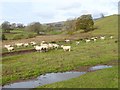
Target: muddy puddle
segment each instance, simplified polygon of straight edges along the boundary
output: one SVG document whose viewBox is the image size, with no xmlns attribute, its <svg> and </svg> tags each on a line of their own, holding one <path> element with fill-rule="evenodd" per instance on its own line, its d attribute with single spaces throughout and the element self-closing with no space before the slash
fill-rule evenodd
<svg viewBox="0 0 120 90">
<path fill-rule="evenodd" d="M 56 82 L 67 80 L 73 78 L 78 77 L 82 75 L 87 73 L 89 71 L 93 71 L 106 68 L 110 68 L 113 66 L 103 65 L 97 65 L 99 66 L 94 66 L 89 68 L 88 70 L 84 72 L 76 71 L 65 72 L 61 73 L 62 72 L 54 73 L 49 73 L 44 75 L 40 75 L 40 76 L 33 80 L 24 81 L 22 82 L 18 82 L 3 86 L 3 88 L 27 88 L 24 90 L 27 90 L 31 88 L 33 88 L 47 84 L 50 84 Z"/>
<path fill-rule="evenodd" d="M 109 68 L 113 66 L 103 65 L 97 65 L 99 66 L 95 66 L 88 69 L 91 71 L 98 70 L 100 69 Z"/>
</svg>

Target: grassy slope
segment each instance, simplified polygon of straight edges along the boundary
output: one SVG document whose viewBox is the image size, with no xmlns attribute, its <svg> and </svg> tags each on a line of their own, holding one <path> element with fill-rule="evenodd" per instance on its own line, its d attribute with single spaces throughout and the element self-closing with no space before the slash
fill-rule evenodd
<svg viewBox="0 0 120 90">
<path fill-rule="evenodd" d="M 107 63 L 109 61 L 113 60 L 117 60 L 117 52 L 118 48 L 116 43 L 113 42 L 117 39 L 109 40 L 111 39 L 108 39 L 104 41 L 99 40 L 96 42 L 95 43 L 91 42 L 87 44 L 83 42 L 79 45 L 77 46 L 75 45 L 75 41 L 71 44 L 72 48 L 72 51 L 70 52 L 63 52 L 63 49 L 55 50 L 45 53 L 40 53 L 36 52 L 28 54 L 12 56 L 7 57 L 3 57 L 3 84 L 7 84 L 6 83 L 18 80 L 28 79 L 33 77 L 37 77 L 38 75 L 43 74 L 49 72 L 54 72 L 71 70 L 77 67 L 88 65 L 94 65 L 103 63 Z M 115 21 L 110 23 L 115 24 L 109 29 L 106 28 L 109 28 L 109 26 L 104 27 L 107 29 L 105 32 L 105 29 L 101 27 L 104 25 L 103 22 L 105 23 L 109 23 L 110 22 L 104 22 L 109 20 L 109 18 L 113 19 L 117 17 L 115 16 L 109 16 L 111 17 L 107 17 L 101 20 L 96 22 L 96 25 L 99 25 L 99 29 L 91 32 L 90 33 L 97 35 L 102 34 L 106 34 L 108 31 L 109 30 L 111 30 L 109 34 L 117 35 L 117 32 L 113 32 L 115 31 L 113 30 L 115 27 L 116 31 L 118 30 L 115 25 L 117 21 L 112 20 L 110 21 Z M 66 56 L 68 57 L 65 57 Z"/>
<path fill-rule="evenodd" d="M 47 85 L 45 85 L 38 88 L 118 88 L 118 67 L 114 67 L 112 68 L 106 69 L 93 72 L 90 72 L 81 76 L 77 78 L 75 78 L 65 81 L 55 83 Z"/>
<path fill-rule="evenodd" d="M 93 35 L 113 35 L 117 37 L 118 35 L 118 16 L 117 15 L 113 15 L 111 16 L 110 16 L 100 19 L 95 22 L 95 25 L 98 29 L 92 32 Z"/>
</svg>

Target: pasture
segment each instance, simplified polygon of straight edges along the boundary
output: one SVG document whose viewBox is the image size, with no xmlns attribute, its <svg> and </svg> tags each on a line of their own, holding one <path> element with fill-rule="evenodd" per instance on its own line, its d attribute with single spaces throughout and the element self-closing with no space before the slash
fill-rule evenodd
<svg viewBox="0 0 120 90">
<path fill-rule="evenodd" d="M 60 46 L 59 49 L 48 50 L 48 52 L 29 52 L 25 54 L 20 54 L 5 56 L 2 57 L 2 85 L 3 85 L 14 82 L 31 79 L 36 77 L 42 74 L 44 74 L 52 72 L 61 72 L 68 71 L 80 68 L 83 66 L 91 66 L 101 64 L 105 64 L 119 60 L 118 59 L 118 43 L 114 42 L 118 40 L 118 28 L 116 24 L 117 22 L 117 16 L 115 15 L 113 16 L 105 17 L 105 18 L 95 21 L 95 26 L 98 27 L 96 30 L 90 32 L 84 33 L 80 33 L 76 32 L 76 34 L 72 35 L 73 36 L 62 34 L 58 35 L 42 36 L 38 36 L 34 38 L 29 39 L 13 40 L 8 40 L 3 42 L 3 46 L 6 44 L 13 44 L 16 42 L 27 42 L 34 41 L 40 44 L 42 40 L 44 40 L 51 43 L 53 41 L 59 45 L 66 45 L 71 46 L 71 51 L 64 51 Z M 82 76 L 82 77 L 69 80 L 65 82 L 57 83 L 52 85 L 44 86 L 42 87 L 53 87 L 51 88 L 58 87 L 65 87 L 64 85 L 69 88 L 71 82 L 76 81 L 71 87 L 77 87 L 78 80 L 82 80 L 87 82 L 90 80 L 95 81 L 93 80 L 97 81 L 97 74 L 104 73 L 99 77 L 100 81 L 97 83 L 104 81 L 100 78 L 106 78 L 105 82 L 109 82 L 110 78 L 114 78 L 115 75 L 115 82 L 111 83 L 112 87 L 117 87 L 116 81 L 117 75 L 117 67 L 111 69 L 107 69 L 90 73 Z M 15 47 L 15 50 L 11 51 L 13 52 L 27 50 L 34 49 L 34 47 L 33 46 L 29 46 L 27 47 L 21 47 L 19 48 Z M 86 43 L 84 38 L 90 38 L 94 36 L 99 38 L 94 42 L 93 40 L 87 43 Z M 80 82 L 81 86 L 79 87 L 84 87 L 87 85 L 89 87 L 95 87 L 94 84 L 92 86 L 88 83 L 84 84 L 86 82 Z M 72 41 L 68 43 L 64 42 L 65 39 L 69 39 Z M 1 53 L 4 53 L 9 52 L 4 48 L 2 48 L 3 52 Z M 99 37 L 101 36 L 105 36 L 105 40 L 101 40 Z M 101 83 L 101 87 L 105 87 L 109 87 L 109 85 L 104 86 Z M 76 41 L 80 41 L 80 44 L 76 45 Z M 110 38 L 111 34 L 115 38 L 111 39 Z M 94 76 L 96 78 L 89 78 L 89 76 L 93 77 Z M 83 38 L 84 40 L 82 41 L 79 39 Z M 112 76 L 111 70 L 114 74 Z M 104 22 L 105 23 L 107 24 L 105 26 Z M 96 87 L 100 87 L 99 85 Z"/>
<path fill-rule="evenodd" d="M 26 31 L 23 29 L 17 29 L 15 30 L 11 30 L 11 32 L 9 33 L 5 33 L 5 37 L 9 40 L 14 40 L 25 39 L 32 38 L 38 35 L 34 34 L 36 33 Z"/>
<path fill-rule="evenodd" d="M 37 77 L 38 75 L 47 73 L 52 72 L 60 72 L 72 70 L 78 67 L 83 66 L 89 66 L 99 64 L 104 64 L 113 60 L 117 60 L 118 55 L 117 48 L 118 50 L 117 43 L 113 42 L 117 39 L 107 39 L 105 40 L 99 40 L 95 42 L 91 42 L 87 43 L 83 42 L 80 42 L 80 45 L 76 45 L 75 41 L 74 41 L 71 43 L 65 45 L 71 45 L 72 48 L 70 52 L 64 52 L 63 49 L 53 50 L 51 50 L 45 53 L 46 52 L 39 53 L 41 52 L 36 52 L 25 54 L 11 56 L 3 57 L 2 60 L 3 80 L 2 84 L 4 84 L 16 81 L 33 78 Z M 63 44 L 65 43 L 60 43 Z"/>
</svg>

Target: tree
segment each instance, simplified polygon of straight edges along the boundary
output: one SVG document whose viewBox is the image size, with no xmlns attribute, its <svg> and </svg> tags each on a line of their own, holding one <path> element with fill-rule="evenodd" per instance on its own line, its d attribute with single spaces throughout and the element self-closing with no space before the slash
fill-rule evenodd
<svg viewBox="0 0 120 90">
<path fill-rule="evenodd" d="M 53 31 L 55 30 L 53 25 L 49 24 L 47 27 L 48 32 Z"/>
<path fill-rule="evenodd" d="M 24 25 L 22 23 L 18 23 L 17 26 L 17 28 L 24 28 Z"/>
<path fill-rule="evenodd" d="M 101 18 L 104 18 L 105 17 L 103 13 L 100 14 Z"/>
<path fill-rule="evenodd" d="M 64 24 L 64 30 L 67 30 L 69 34 L 73 34 L 73 33 L 76 29 L 76 19 L 68 19 Z"/>
<path fill-rule="evenodd" d="M 12 23 L 10 27 L 12 30 L 16 28 L 16 23 Z"/>
<path fill-rule="evenodd" d="M 34 32 L 36 32 L 38 35 L 41 30 L 42 32 L 42 25 L 38 22 L 34 22 L 30 24 L 26 27 L 26 30 Z"/>
<path fill-rule="evenodd" d="M 4 34 L 2 32 L 2 40 L 7 40 Z"/>
<path fill-rule="evenodd" d="M 1 26 L 2 26 L 3 33 L 4 32 L 10 32 L 10 31 L 11 27 L 10 29 L 11 26 L 9 22 L 8 21 L 4 21 Z"/>
<path fill-rule="evenodd" d="M 82 16 L 77 18 L 76 25 L 76 30 L 84 29 L 82 30 L 87 31 L 88 31 L 93 29 L 94 23 L 93 19 L 91 15 L 92 14 L 87 14 L 89 15 L 82 15 Z"/>
</svg>

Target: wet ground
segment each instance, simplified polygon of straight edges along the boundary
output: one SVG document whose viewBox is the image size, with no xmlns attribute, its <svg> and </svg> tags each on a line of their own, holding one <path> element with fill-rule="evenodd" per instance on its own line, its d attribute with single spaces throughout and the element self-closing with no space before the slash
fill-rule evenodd
<svg viewBox="0 0 120 90">
<path fill-rule="evenodd" d="M 49 73 L 44 75 L 40 75 L 40 76 L 33 80 L 26 81 L 13 83 L 8 85 L 3 86 L 3 88 L 27 88 L 28 89 L 33 88 L 47 84 L 50 84 L 56 82 L 67 80 L 73 78 L 78 77 L 84 74 L 85 74 L 90 71 L 94 71 L 106 68 L 110 68 L 113 66 L 107 65 L 98 65 L 96 66 L 91 67 L 87 68 L 89 67 L 85 68 L 88 70 L 83 71 L 85 70 L 81 71 L 76 71 L 64 72 L 60 73 L 62 72 L 54 73 Z"/>
<path fill-rule="evenodd" d="M 35 52 L 37 50 L 33 49 L 31 49 L 27 50 L 18 51 L 10 52 L 6 52 L 1 54 L 3 57 L 6 56 L 16 55 L 28 53 Z"/>
</svg>

